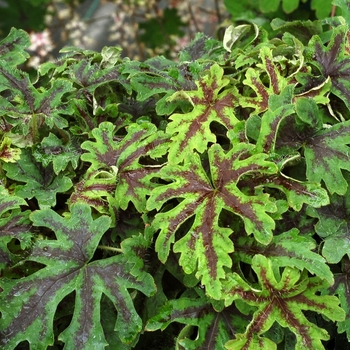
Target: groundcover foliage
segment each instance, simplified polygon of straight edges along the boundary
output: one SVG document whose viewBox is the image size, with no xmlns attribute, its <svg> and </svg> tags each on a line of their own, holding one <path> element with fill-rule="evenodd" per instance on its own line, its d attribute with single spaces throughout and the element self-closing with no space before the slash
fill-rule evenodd
<svg viewBox="0 0 350 350">
<path fill-rule="evenodd" d="M 350 337 L 349 246 L 350 176 L 350 29 L 345 17 L 335 17 L 311 22 L 272 22 L 272 28 L 281 34 L 270 40 L 264 29 L 253 26 L 228 27 L 223 42 L 200 35 L 180 53 L 178 63 L 159 56 L 140 63 L 121 56 L 118 48 L 105 48 L 99 53 L 68 47 L 59 61 L 43 63 L 33 76 L 20 69 L 27 58 L 28 34 L 14 28 L 0 44 L 0 342 L 1 349 L 171 349 L 344 349 Z M 336 1 L 346 17 L 347 1 Z"/>
</svg>

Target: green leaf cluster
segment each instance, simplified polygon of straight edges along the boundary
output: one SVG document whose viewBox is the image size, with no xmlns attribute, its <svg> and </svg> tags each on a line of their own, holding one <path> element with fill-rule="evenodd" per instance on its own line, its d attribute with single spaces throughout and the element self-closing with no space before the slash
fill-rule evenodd
<svg viewBox="0 0 350 350">
<path fill-rule="evenodd" d="M 141 62 L 122 57 L 119 49 L 106 48 L 100 53 L 68 47 L 60 61 L 42 63 L 33 79 L 21 67 L 27 58 L 28 37 L 24 31 L 14 29 L 0 44 L 0 342 L 2 349 L 30 348 L 101 349 L 108 347 L 115 349 L 326 349 L 332 346 L 345 347 L 350 336 L 349 312 L 350 308 L 350 255 L 348 218 L 350 209 L 350 87 L 349 82 L 350 64 L 349 24 L 342 16 L 312 22 L 285 22 L 278 20 L 272 23 L 279 36 L 270 39 L 264 29 L 256 25 L 228 28 L 222 42 L 198 34 L 195 40 L 179 54 L 178 63 L 160 56 Z M 335 3 L 344 11 L 346 0 Z"/>
</svg>

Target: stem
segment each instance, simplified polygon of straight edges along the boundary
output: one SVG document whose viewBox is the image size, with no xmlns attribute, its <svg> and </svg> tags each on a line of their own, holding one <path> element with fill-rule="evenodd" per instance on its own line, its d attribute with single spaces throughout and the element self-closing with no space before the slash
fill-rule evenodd
<svg viewBox="0 0 350 350">
<path fill-rule="evenodd" d="M 122 253 L 122 249 L 121 248 L 117 248 L 103 245 L 99 245 L 98 248 L 100 249 L 112 251 L 118 253 Z"/>
</svg>

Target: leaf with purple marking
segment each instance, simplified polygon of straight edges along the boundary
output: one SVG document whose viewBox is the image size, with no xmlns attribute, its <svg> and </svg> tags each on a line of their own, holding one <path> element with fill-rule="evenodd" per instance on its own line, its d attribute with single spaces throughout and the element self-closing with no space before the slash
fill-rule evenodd
<svg viewBox="0 0 350 350">
<path fill-rule="evenodd" d="M 0 65 L 0 91 L 7 90 L 9 95 L 4 109 L 1 113 L 5 113 L 10 124 L 15 125 L 26 135 L 31 131 L 34 142 L 39 128 L 43 125 L 45 120 L 48 126 L 53 128 L 55 124 L 58 128 L 64 128 L 69 124 L 63 115 L 70 115 L 72 112 L 71 106 L 64 100 L 63 96 L 74 90 L 71 82 L 65 79 L 55 79 L 49 88 L 36 89 L 32 83 L 28 74 L 19 70 Z"/>
<path fill-rule="evenodd" d="M 29 58 L 29 54 L 23 49 L 25 49 L 30 46 L 31 42 L 28 33 L 21 29 L 11 28 L 10 32 L 6 38 L 0 41 L 0 59 L 7 64 L 15 67 L 16 66 L 25 62 Z"/>
<path fill-rule="evenodd" d="M 40 207 L 54 207 L 56 204 L 56 199 L 57 193 L 63 193 L 69 190 L 73 186 L 71 179 L 62 173 L 55 175 L 52 167 L 43 168 L 41 164 L 35 161 L 29 148 L 27 148 L 22 150 L 20 158 L 16 163 L 4 163 L 2 168 L 6 171 L 7 177 L 15 181 L 16 185 L 14 190 L 15 194 L 25 199 L 36 198 Z"/>
<path fill-rule="evenodd" d="M 142 321 L 135 309 L 132 298 L 128 289 L 135 289 L 149 296 L 155 291 L 152 277 L 139 269 L 140 261 L 135 254 L 121 254 L 100 260 L 92 260 L 96 249 L 104 233 L 110 226 L 110 218 L 102 216 L 93 221 L 90 206 L 80 203 L 72 205 L 70 214 L 62 217 L 50 209 L 39 210 L 30 215 L 35 226 L 52 230 L 57 238 L 37 241 L 28 259 L 46 266 L 29 276 L 21 279 L 1 279 L 2 290 L 0 308 L 2 315 L 0 322 L 0 343 L 3 349 L 12 349 L 20 342 L 24 340 L 41 348 L 45 348 L 54 342 L 53 321 L 57 306 L 64 297 L 75 291 L 75 303 L 71 324 L 58 336 L 67 348 L 83 349 L 84 348 L 97 349 L 107 345 L 100 319 L 100 301 L 103 293 L 110 299 L 118 313 L 115 329 L 123 343 L 131 343 L 138 335 L 142 328 Z"/>
<path fill-rule="evenodd" d="M 301 98 L 296 101 L 296 117 L 286 118 L 280 128 L 276 145 L 276 149 L 283 149 L 299 151 L 304 154 L 306 165 L 306 177 L 310 182 L 319 183 L 324 182 L 327 188 L 330 193 L 344 194 L 347 190 L 348 184 L 342 171 L 343 169 L 350 171 L 350 164 L 349 160 L 350 152 L 350 122 L 349 120 L 327 127 L 324 126 L 322 116 L 317 105 L 312 99 Z"/>
<path fill-rule="evenodd" d="M 235 258 L 237 258 L 244 263 L 251 264 L 255 254 L 260 254 L 270 259 L 275 267 L 294 267 L 299 269 L 300 271 L 307 270 L 312 274 L 319 277 L 321 279 L 326 279 L 331 286 L 334 282 L 334 278 L 329 266 L 324 258 L 314 251 L 317 247 L 316 242 L 313 238 L 307 235 L 302 235 L 297 228 L 293 228 L 293 229 L 274 236 L 270 244 L 267 246 L 262 245 L 257 242 L 252 237 L 242 236 L 235 240 L 235 248 L 236 246 Z"/>
<path fill-rule="evenodd" d="M 124 136 L 120 142 L 116 138 L 114 125 L 109 122 L 103 122 L 91 132 L 96 141 L 85 141 L 81 147 L 89 152 L 81 155 L 82 160 L 91 163 L 90 170 L 102 169 L 109 170 L 112 168 L 118 173 L 118 185 L 116 191 L 116 197 L 119 204 L 122 209 L 126 209 L 130 200 L 140 212 L 145 209 L 146 197 L 156 184 L 149 181 L 159 169 L 159 166 L 149 165 L 144 165 L 139 163 L 140 157 L 148 157 L 155 159 L 164 155 L 168 148 L 168 136 L 161 131 L 157 131 L 156 126 L 150 123 L 132 124 L 127 127 L 128 134 Z"/>
<path fill-rule="evenodd" d="M 31 226 L 28 217 L 30 211 L 22 211 L 20 207 L 22 206 L 26 206 L 26 201 L 22 198 L 10 194 L 4 187 L 0 185 L 0 270 L 7 265 L 19 258 L 9 250 L 8 244 L 11 240 L 16 239 L 20 242 L 21 248 L 23 250 L 30 247 L 32 235 L 30 232 Z"/>
<path fill-rule="evenodd" d="M 235 339 L 230 341 L 226 345 L 227 349 L 259 349 L 264 344 L 264 348 L 277 349 L 277 345 L 271 340 L 263 336 L 272 326 L 276 322 L 292 331 L 296 337 L 296 349 L 324 349 L 322 340 L 328 340 L 329 336 L 326 330 L 319 327 L 307 319 L 303 312 L 309 310 L 325 316 L 334 321 L 343 321 L 345 317 L 345 311 L 339 307 L 339 299 L 334 296 L 320 296 L 319 292 L 328 287 L 329 283 L 317 277 L 308 277 L 306 273 L 301 274 L 299 270 L 287 266 L 279 276 L 271 261 L 259 253 L 252 258 L 252 268 L 258 278 L 258 284 L 251 285 L 236 273 L 231 274 L 224 282 L 223 294 L 225 295 L 225 305 L 229 306 L 236 300 L 241 300 L 248 305 L 256 307 L 251 320 L 244 333 L 236 334 Z"/>
<path fill-rule="evenodd" d="M 260 48 L 260 55 L 262 62 L 254 68 L 248 68 L 246 75 L 246 79 L 242 82 L 251 88 L 255 96 L 246 95 L 246 93 L 240 98 L 240 102 L 243 107 L 253 108 L 256 114 L 266 111 L 268 108 L 270 96 L 279 95 L 287 85 L 293 82 L 292 78 L 285 78 L 280 72 L 281 68 L 279 68 L 275 62 L 271 49 L 267 47 Z M 267 75 L 268 81 L 264 81 L 262 77 L 263 75 Z"/>
<path fill-rule="evenodd" d="M 235 146 L 226 154 L 218 144 L 213 145 L 209 150 L 210 177 L 205 171 L 198 154 L 191 154 L 187 156 L 183 165 L 176 165 L 170 164 L 163 167 L 157 176 L 166 181 L 172 183 L 155 188 L 152 192 L 146 207 L 151 210 L 156 208 L 159 212 L 155 217 L 152 226 L 160 231 L 156 243 L 156 250 L 161 261 L 166 261 L 171 245 L 175 240 L 175 234 L 188 219 L 193 217 L 194 221 L 182 238 L 178 239 L 174 246 L 174 251 L 181 254 L 180 263 L 187 274 L 197 271 L 197 278 L 201 278 L 210 296 L 216 298 L 220 297 L 220 279 L 225 277 L 224 266 L 231 267 L 231 260 L 229 255 L 233 250 L 233 245 L 229 237 L 233 230 L 219 225 L 219 217 L 224 209 L 234 214 L 243 220 L 247 234 L 252 234 L 261 243 L 266 244 L 271 241 L 275 222 L 267 213 L 276 211 L 276 207 L 267 194 L 256 195 L 249 193 L 249 177 L 253 178 L 256 173 L 271 174 L 278 172 L 275 164 L 266 160 L 267 154 L 249 154 L 255 146 L 242 143 Z M 178 199 L 170 210 L 164 211 L 160 210 L 163 205 L 173 199 Z M 240 187 L 240 180 L 245 177 L 245 190 Z M 253 186 L 250 190 L 254 191 L 254 181 Z"/>
<path fill-rule="evenodd" d="M 334 29 L 331 39 L 326 48 L 323 44 L 319 36 L 315 35 L 309 43 L 309 63 L 317 67 L 323 75 L 324 80 L 330 77 L 332 85 L 331 86 L 331 92 L 343 100 L 347 107 L 350 107 L 350 59 L 346 50 L 348 26 L 346 25 L 340 25 Z"/>
<path fill-rule="evenodd" d="M 180 297 L 179 299 L 167 301 L 163 307 L 159 311 L 157 315 L 153 317 L 146 323 L 146 331 L 154 331 L 159 329 L 163 330 L 167 328 L 171 323 L 176 322 L 185 325 L 177 340 L 177 345 L 182 348 L 190 350 L 205 349 L 214 349 L 219 350 L 224 349 L 224 344 L 233 336 L 236 331 L 241 330 L 242 326 L 247 323 L 244 316 L 239 314 L 239 312 L 234 305 L 216 310 L 206 297 L 195 298 L 185 297 Z M 195 340 L 191 339 L 192 332 L 196 327 L 198 327 L 198 333 Z"/>
<path fill-rule="evenodd" d="M 196 82 L 198 89 L 193 91 L 182 91 L 174 94 L 185 95 L 187 99 L 192 103 L 193 109 L 188 113 L 183 114 L 177 113 L 173 114 L 168 118 L 172 120 L 167 126 L 166 132 L 172 136 L 172 142 L 168 158 L 170 162 L 178 163 L 182 161 L 187 153 L 191 152 L 195 149 L 202 154 L 207 148 L 208 142 L 216 143 L 216 136 L 210 129 L 210 123 L 215 122 L 220 123 L 228 130 L 232 129 L 239 121 L 234 114 L 234 109 L 238 102 L 237 89 L 234 87 L 229 87 L 230 79 L 223 76 L 224 72 L 222 68 L 215 64 Z M 222 91 L 225 86 L 226 90 Z"/>
</svg>

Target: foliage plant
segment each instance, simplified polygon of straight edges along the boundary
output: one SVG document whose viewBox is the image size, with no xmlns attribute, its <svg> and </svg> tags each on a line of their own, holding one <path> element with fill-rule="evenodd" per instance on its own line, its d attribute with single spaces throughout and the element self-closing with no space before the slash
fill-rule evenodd
<svg viewBox="0 0 350 350">
<path fill-rule="evenodd" d="M 222 42 L 199 34 L 193 42 L 179 54 L 178 63 L 159 56 L 140 62 L 121 57 L 120 49 L 108 46 L 99 53 L 70 47 L 65 49 L 62 59 L 40 65 L 34 78 L 21 69 L 29 57 L 25 49 L 31 44 L 25 31 L 13 29 L 0 45 L 0 345 L 2 349 L 231 349 L 345 349 L 350 338 L 350 244 L 349 229 L 350 195 L 350 40 L 348 2 L 336 0 L 343 16 L 314 21 L 285 22 L 277 19 L 270 24 L 279 34 L 272 39 L 257 25 L 229 26 Z"/>
</svg>

